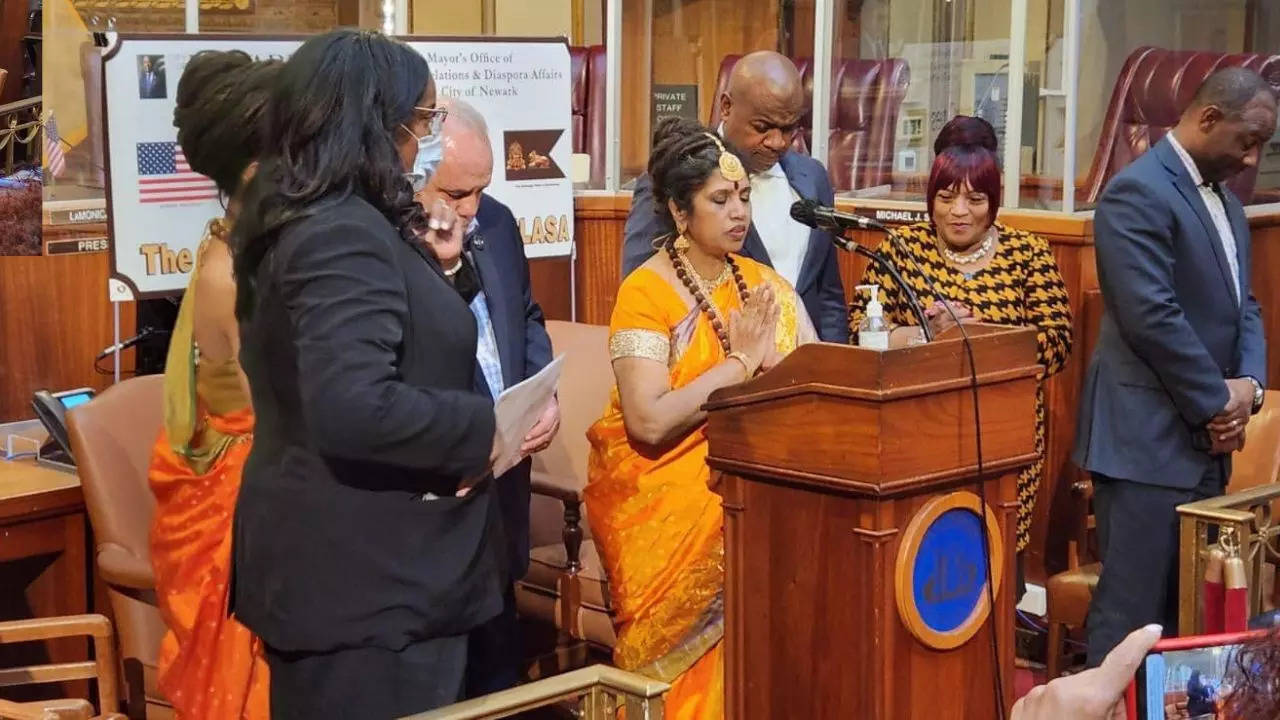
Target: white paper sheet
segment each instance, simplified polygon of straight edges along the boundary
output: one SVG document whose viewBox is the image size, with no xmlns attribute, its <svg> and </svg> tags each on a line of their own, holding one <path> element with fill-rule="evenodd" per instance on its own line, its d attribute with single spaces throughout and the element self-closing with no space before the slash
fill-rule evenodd
<svg viewBox="0 0 1280 720">
<path fill-rule="evenodd" d="M 497 458 L 493 471 L 495 477 L 500 476 L 523 459 L 520 453 L 522 442 L 556 393 L 564 355 L 556 358 L 537 374 L 503 391 L 495 403 L 496 427 L 495 445 L 498 449 Z"/>
</svg>

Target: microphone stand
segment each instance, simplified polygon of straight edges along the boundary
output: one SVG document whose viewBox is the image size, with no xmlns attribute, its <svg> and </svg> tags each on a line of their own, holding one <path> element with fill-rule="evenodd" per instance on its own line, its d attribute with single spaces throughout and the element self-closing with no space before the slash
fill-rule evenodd
<svg viewBox="0 0 1280 720">
<path fill-rule="evenodd" d="M 845 250 L 863 256 L 876 263 L 886 271 L 897 285 L 902 289 L 923 333 L 926 342 L 934 340 L 933 332 L 915 293 L 913 289 L 903 278 L 894 264 L 881 254 L 863 246 L 845 235 L 850 230 L 844 229 L 833 233 L 838 245 Z M 928 281 L 927 276 L 922 276 Z"/>
</svg>

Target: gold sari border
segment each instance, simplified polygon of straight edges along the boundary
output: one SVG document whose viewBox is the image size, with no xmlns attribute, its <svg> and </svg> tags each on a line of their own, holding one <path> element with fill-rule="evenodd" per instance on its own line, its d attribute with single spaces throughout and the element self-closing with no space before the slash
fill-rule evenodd
<svg viewBox="0 0 1280 720">
<path fill-rule="evenodd" d="M 670 341 L 667 336 L 656 331 L 641 329 L 626 329 L 615 332 L 610 338 L 609 345 L 611 361 L 627 357 L 635 357 L 652 360 L 667 364 L 670 357 Z"/>
<path fill-rule="evenodd" d="M 723 591 L 715 598 L 685 638 L 669 652 L 645 665 L 634 669 L 639 674 L 667 683 L 671 683 L 690 668 L 717 644 L 723 639 L 724 632 Z"/>
</svg>

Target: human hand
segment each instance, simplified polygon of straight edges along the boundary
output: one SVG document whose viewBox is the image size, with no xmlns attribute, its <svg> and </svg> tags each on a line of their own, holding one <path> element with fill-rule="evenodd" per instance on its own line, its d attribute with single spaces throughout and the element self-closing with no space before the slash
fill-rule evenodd
<svg viewBox="0 0 1280 720">
<path fill-rule="evenodd" d="M 1221 412 L 1213 418 L 1213 422 L 1222 423 L 1239 419 L 1241 427 L 1246 423 L 1252 412 L 1254 393 L 1255 388 L 1252 380 L 1247 378 L 1233 378 L 1225 380 L 1229 395 L 1229 400 Z"/>
<path fill-rule="evenodd" d="M 963 303 L 955 303 L 943 301 L 936 301 L 923 311 L 935 337 L 950 329 L 956 325 L 956 319 L 965 324 L 980 321 L 976 312 Z M 948 304 L 955 315 L 954 319 L 947 310 Z"/>
<path fill-rule="evenodd" d="M 1245 444 L 1245 431 L 1242 426 L 1239 431 L 1228 435 L 1220 436 L 1211 432 L 1210 435 L 1211 443 L 1210 454 L 1215 455 L 1220 455 L 1229 454 L 1243 449 Z"/>
<path fill-rule="evenodd" d="M 730 315 L 728 332 L 731 352 L 740 352 L 747 356 L 751 363 L 747 370 L 748 377 L 754 374 L 776 347 L 776 327 L 781 308 L 770 285 L 761 285 L 749 292 L 741 309 L 732 311 Z"/>
<path fill-rule="evenodd" d="M 448 270 L 456 266 L 462 254 L 465 227 L 451 208 L 441 198 L 435 198 L 428 206 L 424 201 L 423 205 L 428 214 L 428 230 L 423 239 L 442 268 Z"/>
<path fill-rule="evenodd" d="M 1133 632 L 1107 655 L 1101 666 L 1069 676 L 1055 679 L 1045 685 L 1035 687 L 1013 707 L 1010 720 L 1125 720 L 1124 692 L 1133 679 L 1135 673 L 1151 648 L 1161 638 L 1162 628 L 1158 625 L 1149 625 Z"/>
<path fill-rule="evenodd" d="M 558 431 L 560 423 L 560 414 L 557 400 L 553 398 L 541 414 L 533 427 L 522 441 L 521 454 L 527 456 L 541 451 L 550 445 Z"/>
</svg>

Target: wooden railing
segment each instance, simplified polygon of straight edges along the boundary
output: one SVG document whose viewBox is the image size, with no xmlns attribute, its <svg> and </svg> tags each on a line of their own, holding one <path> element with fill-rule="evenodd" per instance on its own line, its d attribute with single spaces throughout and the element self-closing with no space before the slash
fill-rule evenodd
<svg viewBox="0 0 1280 720">
<path fill-rule="evenodd" d="M 1269 483 L 1242 491 L 1182 505 L 1177 508 L 1180 520 L 1179 585 L 1179 635 L 1193 635 L 1202 633 L 1203 601 L 1202 590 L 1209 546 L 1210 528 L 1216 528 L 1216 533 L 1233 532 L 1246 570 L 1249 617 L 1255 616 L 1264 610 L 1264 600 L 1272 589 L 1265 581 L 1271 575 L 1264 571 L 1268 563 L 1273 565 L 1280 561 L 1280 525 L 1273 524 L 1273 506 L 1280 497 L 1280 483 Z"/>
<path fill-rule="evenodd" d="M 533 709 L 555 705 L 570 709 L 578 720 L 613 720 L 621 714 L 628 720 L 663 720 L 663 697 L 669 689 L 668 685 L 639 675 L 603 665 L 594 665 L 507 690 L 409 717 L 404 720 L 484 720 L 509 717 Z"/>
<path fill-rule="evenodd" d="M 41 114 L 42 104 L 42 97 L 38 96 L 32 98 L 0 106 L 0 152 L 3 152 L 3 163 L 0 163 L 0 170 L 7 174 L 14 170 L 17 147 L 21 145 L 25 147 L 24 157 L 27 162 L 39 163 L 42 150 L 40 141 L 43 125 Z"/>
</svg>

